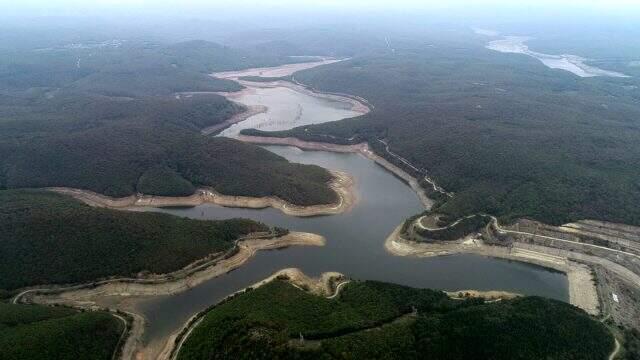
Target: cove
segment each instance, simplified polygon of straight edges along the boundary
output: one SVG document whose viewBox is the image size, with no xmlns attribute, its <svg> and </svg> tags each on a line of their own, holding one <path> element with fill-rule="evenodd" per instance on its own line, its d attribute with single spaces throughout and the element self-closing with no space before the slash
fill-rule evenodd
<svg viewBox="0 0 640 360">
<path fill-rule="evenodd" d="M 320 248 L 298 247 L 274 251 L 260 252 L 244 266 L 225 275 L 211 280 L 180 294 L 142 299 L 136 303 L 136 309 L 149 320 L 144 339 L 147 344 L 160 341 L 181 327 L 189 317 L 215 303 L 229 294 L 252 284 L 283 268 L 296 267 L 309 275 L 317 275 L 326 271 L 337 271 L 355 279 L 379 280 L 417 287 L 450 290 L 474 289 L 483 290 L 504 290 L 530 295 L 538 295 L 568 301 L 568 282 L 564 274 L 529 264 L 473 255 L 456 255 L 433 258 L 418 258 L 396 257 L 386 252 L 383 245 L 386 238 L 402 220 L 423 210 L 417 195 L 402 181 L 372 161 L 358 154 L 303 151 L 293 147 L 267 146 L 265 148 L 294 162 L 317 165 L 347 172 L 354 177 L 358 201 L 351 211 L 339 215 L 302 218 L 288 216 L 275 209 L 252 210 L 205 205 L 189 208 L 147 209 L 197 219 L 223 219 L 235 217 L 251 218 L 272 225 L 286 227 L 292 230 L 316 233 L 327 237 L 327 246 Z"/>
</svg>

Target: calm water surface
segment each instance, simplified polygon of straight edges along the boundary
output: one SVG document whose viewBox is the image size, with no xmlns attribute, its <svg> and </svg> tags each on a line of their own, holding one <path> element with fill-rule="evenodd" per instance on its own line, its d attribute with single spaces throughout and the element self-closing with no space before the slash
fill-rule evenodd
<svg viewBox="0 0 640 360">
<path fill-rule="evenodd" d="M 232 137 L 237 136 L 242 129 L 254 128 L 265 131 L 274 131 L 290 129 L 294 127 L 344 119 L 360 115 L 360 113 L 351 110 L 350 104 L 332 100 L 310 96 L 285 87 L 275 88 L 250 88 L 241 95 L 233 100 L 248 105 L 263 105 L 268 107 L 267 112 L 253 116 L 246 120 L 233 125 L 222 132 L 220 136 Z"/>
<path fill-rule="evenodd" d="M 158 211 L 199 219 L 224 219 L 234 217 L 249 218 L 298 231 L 318 233 L 328 238 L 326 247 L 294 247 L 282 250 L 262 251 L 240 268 L 228 274 L 211 280 L 182 294 L 151 298 L 140 303 L 139 309 L 148 319 L 147 342 L 161 338 L 176 330 L 191 316 L 231 293 L 252 284 L 283 268 L 296 266 L 312 276 L 327 271 L 338 271 L 356 279 L 373 279 L 418 287 L 450 290 L 475 289 L 485 290 L 496 289 L 568 300 L 567 280 L 564 274 L 523 263 L 472 255 L 457 255 L 425 259 L 392 256 L 385 251 L 383 244 L 390 232 L 406 218 L 422 210 L 421 204 L 413 191 L 399 179 L 373 162 L 357 154 L 346 154 L 306 151 L 291 147 L 274 146 L 265 148 L 294 162 L 319 165 L 328 168 L 346 171 L 355 178 L 359 201 L 352 211 L 341 215 L 306 218 L 289 217 L 274 209 L 255 210 L 225 208 L 209 204 L 187 209 L 152 209 Z"/>
</svg>

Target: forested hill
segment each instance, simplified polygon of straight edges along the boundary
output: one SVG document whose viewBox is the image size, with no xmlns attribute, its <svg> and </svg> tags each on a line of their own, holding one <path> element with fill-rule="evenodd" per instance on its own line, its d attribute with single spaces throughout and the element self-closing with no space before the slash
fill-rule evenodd
<svg viewBox="0 0 640 360">
<path fill-rule="evenodd" d="M 530 297 L 487 303 L 477 300 L 451 300 L 443 292 L 368 281 L 348 283 L 334 300 L 310 294 L 281 280 L 276 281 L 237 296 L 213 308 L 187 338 L 178 355 L 179 359 L 343 359 L 478 359 L 531 359 L 568 359 L 605 360 L 614 347 L 614 340 L 606 327 L 579 309 L 562 302 L 535 297 Z"/>
<path fill-rule="evenodd" d="M 202 128 L 220 123 L 245 109 L 216 94 L 199 92 L 239 90 L 237 83 L 213 79 L 206 72 L 246 66 L 274 65 L 285 61 L 286 57 L 264 56 L 204 42 L 188 42 L 164 46 L 155 46 L 144 43 L 122 43 L 117 46 L 43 49 L 0 54 L 0 189 L 59 186 L 85 189 L 111 196 L 120 197 L 140 193 L 154 195 L 179 196 L 192 194 L 199 186 L 209 186 L 224 194 L 250 196 L 275 196 L 298 205 L 324 204 L 333 202 L 338 197 L 326 184 L 331 178 L 330 173 L 320 167 L 293 164 L 263 149 L 228 139 L 206 138 L 199 133 Z"/>
<path fill-rule="evenodd" d="M 234 70 L 251 67 L 275 66 L 296 61 L 290 57 L 270 54 L 263 51 L 240 50 L 204 41 L 192 41 L 173 44 L 167 44 L 139 41 L 114 41 L 97 43 L 90 41 L 78 44 L 54 45 L 52 47 L 14 50 L 10 49 L 0 50 L 0 91 L 15 93 L 24 92 L 70 90 L 111 96 L 130 97 L 157 95 L 167 95 L 183 91 L 226 91 L 241 89 L 238 85 L 231 81 L 212 78 L 209 74 L 216 71 Z"/>
<path fill-rule="evenodd" d="M 635 78 L 579 78 L 566 71 L 548 69 L 537 60 L 515 54 L 502 54 L 485 49 L 480 45 L 454 48 L 445 44 L 426 46 L 415 42 L 391 54 L 364 57 L 296 73 L 295 79 L 320 90 L 347 93 L 364 97 L 376 106 L 373 112 L 359 118 L 297 129 L 276 136 L 294 136 L 311 140 L 343 142 L 355 135 L 353 142 L 367 140 L 383 157 L 387 153 L 378 139 L 386 141 L 390 149 L 420 168 L 424 168 L 445 190 L 456 193 L 454 197 L 439 204 L 438 211 L 458 216 L 478 212 L 497 214 L 505 220 L 522 217 L 530 217 L 550 224 L 559 224 L 578 219 L 598 219 L 631 224 L 640 224 L 640 130 L 640 91 Z"/>
<path fill-rule="evenodd" d="M 69 197 L 50 192 L 26 190 L 2 190 L 0 194 L 0 289 L 9 290 L 27 286 L 57 283 L 81 283 L 112 276 L 130 277 L 144 271 L 160 274 L 175 271 L 210 254 L 229 250 L 238 238 L 252 232 L 269 230 L 266 225 L 249 220 L 235 219 L 220 221 L 199 221 L 165 214 L 130 212 L 89 207 Z"/>
<path fill-rule="evenodd" d="M 63 360 L 71 360 L 91 358 L 97 360 L 107 360 L 112 359 L 118 343 L 124 329 L 124 325 L 122 321 L 105 312 L 83 312 L 72 309 L 60 307 L 50 307 L 35 305 L 17 305 L 0 303 L 0 358 L 10 360 L 26 359 L 35 360 L 48 360 L 53 358 Z"/>
</svg>

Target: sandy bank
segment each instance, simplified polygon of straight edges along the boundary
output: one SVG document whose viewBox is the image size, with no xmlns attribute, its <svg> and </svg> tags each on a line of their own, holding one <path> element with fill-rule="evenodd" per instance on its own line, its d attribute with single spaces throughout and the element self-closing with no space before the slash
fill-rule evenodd
<svg viewBox="0 0 640 360">
<path fill-rule="evenodd" d="M 345 153 L 358 153 L 372 160 L 404 181 L 415 191 L 425 208 L 430 209 L 434 201 L 429 198 L 424 190 L 419 184 L 417 179 L 403 170 L 372 151 L 366 143 L 362 143 L 353 145 L 341 145 L 319 142 L 310 142 L 291 137 L 286 138 L 264 137 L 241 135 L 237 138 L 239 140 L 256 144 L 292 146 L 305 150 L 323 151 Z"/>
<path fill-rule="evenodd" d="M 324 237 L 315 234 L 298 232 L 291 232 L 284 236 L 266 239 L 247 239 L 238 241 L 236 251 L 229 255 L 221 255 L 204 262 L 199 261 L 175 272 L 146 278 L 122 278 L 105 280 L 91 284 L 62 288 L 55 287 L 27 290 L 20 295 L 24 298 L 27 294 L 31 300 L 38 303 L 68 303 L 72 304 L 78 300 L 84 303 L 94 301 L 101 297 L 118 296 L 122 297 L 171 295 L 185 291 L 213 278 L 227 273 L 241 266 L 260 250 L 278 249 L 293 246 L 324 246 L 326 241 Z"/>
<path fill-rule="evenodd" d="M 590 267 L 582 263 L 590 260 L 588 255 L 552 248 L 516 242 L 510 247 L 490 246 L 477 239 L 469 238 L 459 241 L 431 243 L 421 243 L 405 240 L 400 235 L 401 225 L 392 232 L 385 242 L 385 249 L 390 253 L 397 256 L 431 257 L 455 254 L 472 254 L 505 259 L 529 263 L 553 269 L 567 274 L 569 285 L 569 302 L 593 315 L 599 315 L 599 299 Z"/>
<path fill-rule="evenodd" d="M 347 173 L 336 171 L 331 171 L 333 178 L 328 185 L 337 193 L 339 201 L 333 204 L 304 206 L 295 205 L 275 197 L 255 197 L 223 195 L 209 188 L 200 188 L 192 196 L 172 197 L 145 195 L 134 195 L 122 198 L 115 198 L 102 195 L 91 191 L 71 188 L 47 188 L 47 190 L 71 196 L 91 206 L 118 209 L 127 209 L 131 210 L 137 207 L 161 207 L 194 206 L 208 203 L 228 207 L 248 208 L 259 209 L 270 207 L 277 209 L 288 215 L 302 217 L 339 214 L 348 211 L 356 202 L 353 179 Z"/>
<path fill-rule="evenodd" d="M 367 100 L 360 97 L 339 93 L 335 93 L 319 91 L 303 85 L 301 84 L 283 80 L 268 82 L 255 82 L 236 79 L 237 82 L 244 86 L 247 89 L 232 93 L 218 93 L 230 99 L 236 99 L 255 88 L 287 88 L 305 95 L 317 98 L 349 104 L 352 111 L 362 114 L 370 112 L 373 107 Z"/>
<path fill-rule="evenodd" d="M 16 297 L 16 301 L 49 305 L 60 304 L 90 310 L 103 310 L 116 309 L 127 314 L 133 319 L 128 336 L 123 346 L 121 359 L 156 359 L 167 341 L 163 340 L 152 344 L 144 345 L 142 339 L 145 327 L 145 318 L 136 313 L 136 303 L 140 296 L 170 295 L 185 291 L 204 282 L 240 267 L 260 250 L 278 249 L 293 246 L 324 246 L 326 241 L 322 236 L 308 233 L 292 232 L 284 236 L 268 239 L 250 239 L 238 241 L 237 250 L 231 257 L 221 256 L 203 262 L 199 261 L 173 273 L 159 275 L 157 279 L 114 279 L 66 288 L 56 287 L 25 290 Z M 292 278 L 301 281 L 305 279 L 292 273 Z M 170 340 L 175 339 L 175 333 Z"/>
<path fill-rule="evenodd" d="M 289 64 L 273 67 L 254 68 L 236 71 L 230 71 L 214 73 L 210 75 L 217 78 L 234 80 L 242 77 L 249 76 L 272 77 L 281 77 L 288 76 L 298 71 L 308 69 L 319 66 L 344 61 L 340 59 L 326 58 L 320 61 L 308 62 Z"/>
<path fill-rule="evenodd" d="M 241 113 L 235 115 L 221 123 L 208 127 L 200 131 L 204 135 L 209 135 L 217 133 L 236 123 L 243 121 L 249 118 L 258 114 L 266 112 L 267 108 L 264 106 L 257 105 L 255 106 L 246 106 L 247 110 Z"/>
<path fill-rule="evenodd" d="M 460 300 L 471 298 L 480 298 L 490 302 L 494 301 L 512 299 L 522 296 L 523 295 L 510 292 L 502 291 L 495 291 L 493 290 L 489 291 L 467 290 L 460 290 L 456 291 L 445 291 L 446 294 L 453 299 Z"/>
<path fill-rule="evenodd" d="M 269 283 L 276 279 L 285 280 L 295 287 L 319 296 L 324 296 L 328 298 L 332 298 L 336 296 L 343 285 L 349 282 L 343 274 L 336 272 L 325 272 L 318 278 L 312 278 L 303 273 L 300 269 L 294 268 L 287 268 L 279 271 L 270 276 L 265 279 L 246 288 L 229 295 L 219 302 L 219 304 L 236 295 L 245 292 L 249 287 L 254 289 Z M 213 308 L 210 308 L 193 316 L 187 321 L 183 327 L 168 338 L 164 347 L 156 358 L 158 360 L 176 359 L 180 349 L 194 329 L 199 325 L 204 317 Z"/>
</svg>

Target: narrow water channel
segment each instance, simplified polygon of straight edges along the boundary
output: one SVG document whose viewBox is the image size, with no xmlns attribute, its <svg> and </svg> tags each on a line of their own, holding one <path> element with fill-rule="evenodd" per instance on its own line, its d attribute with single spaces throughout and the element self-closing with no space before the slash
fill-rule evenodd
<svg viewBox="0 0 640 360">
<path fill-rule="evenodd" d="M 303 151 L 294 147 L 266 146 L 265 148 L 293 162 L 318 165 L 326 168 L 345 171 L 355 178 L 358 201 L 351 211 L 340 215 L 299 218 L 287 216 L 271 208 L 259 210 L 228 208 L 207 204 L 191 208 L 147 209 L 197 219 L 226 219 L 235 217 L 250 218 L 274 226 L 286 227 L 292 230 L 316 233 L 327 237 L 326 247 L 292 247 L 287 249 L 260 252 L 243 266 L 223 276 L 212 279 L 188 291 L 175 295 L 149 298 L 138 301 L 136 307 L 148 320 L 144 341 L 151 343 L 160 341 L 181 327 L 189 317 L 215 303 L 231 293 L 261 280 L 282 268 L 296 267 L 313 276 L 326 271 L 339 271 L 352 278 L 386 281 L 417 287 L 450 290 L 476 289 L 481 290 L 495 289 L 568 300 L 568 282 L 564 274 L 529 264 L 473 255 L 456 255 L 425 259 L 393 256 L 384 250 L 384 240 L 404 219 L 423 210 L 417 195 L 402 181 L 372 161 L 358 154 L 333 153 L 318 151 Z M 232 100 L 248 105 L 263 105 L 269 108 L 267 112 L 250 118 L 227 129 L 220 135 L 234 137 L 241 129 L 255 127 L 265 130 L 282 130 L 305 124 L 333 121 L 358 115 L 345 103 L 319 98 L 282 87 L 270 88 L 250 87 Z"/>
<path fill-rule="evenodd" d="M 298 231 L 317 233 L 327 237 L 327 245 L 321 248 L 309 247 L 295 247 L 282 250 L 262 252 L 239 269 L 178 295 L 158 297 L 143 301 L 137 306 L 149 322 L 146 341 L 162 338 L 180 327 L 190 316 L 235 291 L 250 285 L 283 268 L 296 266 L 312 276 L 327 271 L 339 271 L 353 278 L 378 280 L 419 287 L 451 290 L 472 289 L 488 290 L 495 289 L 568 300 L 567 280 L 564 274 L 523 263 L 472 255 L 457 255 L 426 259 L 397 257 L 387 253 L 383 245 L 387 236 L 404 219 L 423 210 L 416 195 L 406 184 L 378 165 L 358 154 L 343 154 L 301 150 L 291 147 L 272 146 L 265 148 L 294 162 L 312 164 L 348 172 L 355 178 L 359 201 L 350 212 L 341 215 L 301 218 L 287 216 L 274 209 L 253 210 L 225 208 L 213 205 L 203 205 L 193 208 L 152 210 L 199 219 L 224 219 L 234 217 L 249 218 Z"/>
</svg>

